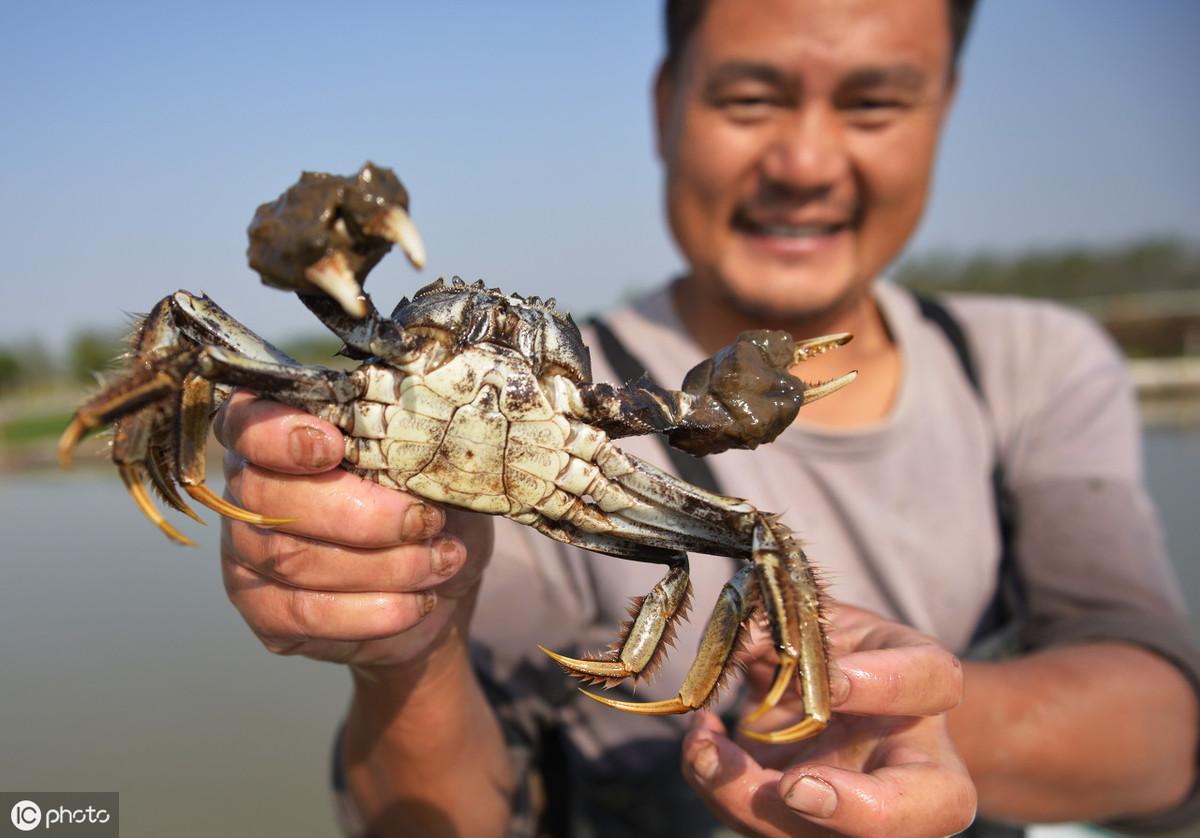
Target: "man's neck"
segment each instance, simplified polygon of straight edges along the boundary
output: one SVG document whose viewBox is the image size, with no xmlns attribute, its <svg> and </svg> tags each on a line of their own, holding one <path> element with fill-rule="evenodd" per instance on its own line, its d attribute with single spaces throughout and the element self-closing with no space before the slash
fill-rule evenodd
<svg viewBox="0 0 1200 838">
<path fill-rule="evenodd" d="M 674 305 L 688 333 L 708 355 L 734 341 L 741 330 L 766 328 L 786 331 L 799 339 L 847 331 L 855 337 L 848 345 L 795 366 L 792 372 L 807 382 L 827 381 L 853 369 L 860 371 L 859 379 L 839 393 L 803 408 L 798 422 L 829 427 L 852 427 L 880 422 L 888 415 L 899 387 L 901 371 L 900 354 L 869 286 L 826 309 L 790 318 L 756 316 L 701 290 L 698 284 L 685 277 L 676 281 L 671 289 Z"/>
</svg>

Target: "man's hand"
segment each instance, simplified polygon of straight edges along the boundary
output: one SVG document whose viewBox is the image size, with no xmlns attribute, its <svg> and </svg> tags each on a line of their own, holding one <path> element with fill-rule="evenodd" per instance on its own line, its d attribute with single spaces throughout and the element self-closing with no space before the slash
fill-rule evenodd
<svg viewBox="0 0 1200 838">
<path fill-rule="evenodd" d="M 749 740 L 731 741 L 716 715 L 700 712 L 683 744 L 684 775 L 718 817 L 743 833 L 759 836 L 825 835 L 830 832 L 861 836 L 934 836 L 959 832 L 972 822 L 976 806 L 975 788 L 949 737 L 944 714 L 958 705 L 962 696 L 962 668 L 956 657 L 925 635 L 855 607 L 835 606 L 829 630 L 832 662 L 831 677 L 836 714 L 828 729 L 814 739 L 788 746 L 764 745 Z M 765 692 L 775 665 L 769 641 L 752 644 L 749 674 L 753 692 Z M 754 726 L 768 730 L 798 721 L 799 698 L 782 705 Z"/>
<path fill-rule="evenodd" d="M 365 666 L 417 663 L 447 635 L 447 627 L 456 623 L 463 638 L 483 568 L 491 553 L 493 527 L 490 517 L 444 510 L 426 501 L 368 482 L 336 467 L 342 460 L 344 439 L 336 427 L 303 412 L 237 391 L 218 415 L 214 426 L 219 440 L 228 450 L 225 460 L 226 496 L 237 505 L 269 516 L 297 518 L 296 522 L 267 530 L 224 518 L 221 553 L 226 592 L 254 633 L 270 651 Z"/>
</svg>

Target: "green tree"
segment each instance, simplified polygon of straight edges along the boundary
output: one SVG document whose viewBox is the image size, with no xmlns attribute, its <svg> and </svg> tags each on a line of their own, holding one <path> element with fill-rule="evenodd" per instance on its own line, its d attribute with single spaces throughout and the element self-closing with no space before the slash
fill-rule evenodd
<svg viewBox="0 0 1200 838">
<path fill-rule="evenodd" d="M 83 383 L 93 383 L 94 373 L 113 369 L 115 361 L 126 351 L 126 344 L 122 334 L 114 330 L 86 330 L 75 335 L 70 342 L 67 354 L 67 367 L 72 378 Z"/>
</svg>

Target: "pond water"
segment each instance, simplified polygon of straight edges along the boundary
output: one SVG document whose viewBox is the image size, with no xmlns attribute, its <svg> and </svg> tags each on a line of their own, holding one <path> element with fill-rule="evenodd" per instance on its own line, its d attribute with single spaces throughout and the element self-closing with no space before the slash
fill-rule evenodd
<svg viewBox="0 0 1200 838">
<path fill-rule="evenodd" d="M 217 528 L 187 525 L 199 548 L 173 548 L 135 512 L 114 474 L 105 469 L 69 475 L 42 472 L 0 478 L 0 522 L 3 526 L 3 578 L 0 601 L 0 791 L 120 790 L 124 836 L 319 835 L 335 833 L 326 787 L 330 737 L 348 699 L 348 678 L 340 667 L 269 655 L 252 638 L 224 596 L 215 559 Z M 1167 526 L 1169 544 L 1194 615 L 1200 611 L 1200 516 L 1196 515 L 1200 468 L 1200 433 L 1155 431 L 1147 438 L 1146 457 L 1151 488 Z"/>
</svg>

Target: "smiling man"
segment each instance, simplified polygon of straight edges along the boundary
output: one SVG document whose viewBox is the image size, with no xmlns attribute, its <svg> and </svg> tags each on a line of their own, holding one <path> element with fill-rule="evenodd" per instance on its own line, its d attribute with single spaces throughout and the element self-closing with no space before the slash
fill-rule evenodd
<svg viewBox="0 0 1200 838">
<path fill-rule="evenodd" d="M 580 698 L 535 645 L 580 652 L 607 644 L 629 598 L 653 587 L 662 569 L 572 550 L 508 522 L 448 513 L 338 471 L 344 443 L 334 427 L 244 393 L 235 395 L 218 422 L 233 499 L 252 511 L 301 519 L 272 533 L 226 520 L 221 557 L 230 598 L 269 649 L 350 664 L 356 690 L 338 752 L 346 820 L 375 834 L 536 834 L 635 835 L 719 835 L 718 821 L 754 835 L 940 835 L 966 828 L 976 810 L 1005 822 L 1131 818 L 1144 827 L 1179 825 L 1194 809 L 1197 662 L 1138 468 L 1138 419 L 1120 358 L 1093 325 L 1058 308 L 1020 301 L 951 299 L 943 306 L 922 303 L 878 278 L 911 237 L 926 203 L 939 136 L 956 93 L 958 56 L 974 3 L 949 0 L 668 0 L 668 53 L 654 87 L 669 223 L 688 266 L 682 278 L 609 316 L 595 378 L 620 379 L 618 342 L 667 385 L 746 328 L 777 328 L 801 337 L 848 330 L 854 342 L 802 365 L 805 378 L 827 379 L 857 367 L 856 385 L 811 406 L 771 447 L 713 457 L 712 474 L 722 491 L 782 511 L 828 579 L 834 716 L 828 731 L 807 743 L 762 747 L 730 737 L 720 716 L 626 716 Z M 1000 583 L 1023 591 L 1018 654 L 993 662 L 957 660 L 998 624 Z M 749 651 L 748 687 L 715 707 L 726 718 L 744 715 L 770 682 L 772 652 L 758 642 Z M 638 700 L 671 697 L 682 682 L 702 621 L 680 627 L 678 649 Z M 692 564 L 697 611 L 705 613 L 734 569 L 728 561 L 699 556 Z M 662 462 L 654 440 L 634 439 L 623 448 Z M 786 726 L 799 703 L 792 697 L 767 720 Z"/>
</svg>

